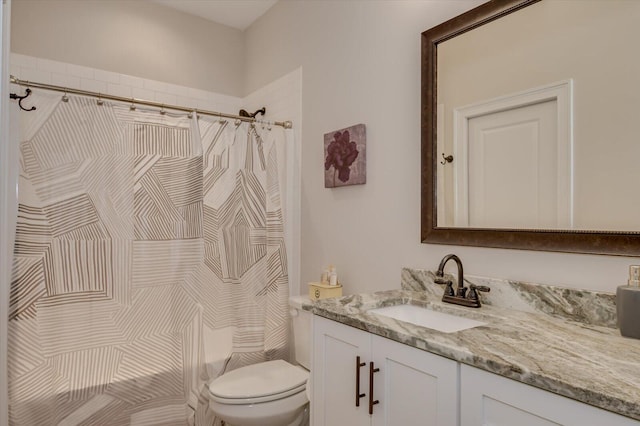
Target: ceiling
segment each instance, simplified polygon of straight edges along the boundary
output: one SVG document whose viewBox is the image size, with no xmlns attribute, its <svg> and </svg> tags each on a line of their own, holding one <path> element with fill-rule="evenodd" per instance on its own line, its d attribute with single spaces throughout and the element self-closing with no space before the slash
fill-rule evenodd
<svg viewBox="0 0 640 426">
<path fill-rule="evenodd" d="M 201 17 L 214 22 L 236 28 L 243 31 L 275 4 L 278 0 L 152 0 L 168 7 Z"/>
</svg>

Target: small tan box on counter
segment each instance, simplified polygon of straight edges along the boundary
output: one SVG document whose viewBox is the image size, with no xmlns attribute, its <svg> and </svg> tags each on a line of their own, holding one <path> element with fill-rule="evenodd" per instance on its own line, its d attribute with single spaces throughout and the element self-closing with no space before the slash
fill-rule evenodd
<svg viewBox="0 0 640 426">
<path fill-rule="evenodd" d="M 309 282 L 309 296 L 311 300 L 317 300 L 334 297 L 338 297 L 342 296 L 342 285 L 333 285 L 325 284 L 318 282 Z"/>
</svg>

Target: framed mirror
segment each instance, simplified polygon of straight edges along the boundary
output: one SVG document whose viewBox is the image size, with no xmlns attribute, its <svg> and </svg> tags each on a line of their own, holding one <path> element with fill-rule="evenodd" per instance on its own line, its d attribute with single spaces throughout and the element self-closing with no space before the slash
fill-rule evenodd
<svg viewBox="0 0 640 426">
<path fill-rule="evenodd" d="M 635 129 L 640 103 L 640 60 L 632 43 L 640 37 L 640 29 L 635 22 L 640 14 L 640 2 L 597 0 L 587 2 L 539 0 L 493 0 L 422 33 L 422 113 L 421 240 L 425 243 L 618 255 L 640 255 L 640 148 Z"/>
</svg>

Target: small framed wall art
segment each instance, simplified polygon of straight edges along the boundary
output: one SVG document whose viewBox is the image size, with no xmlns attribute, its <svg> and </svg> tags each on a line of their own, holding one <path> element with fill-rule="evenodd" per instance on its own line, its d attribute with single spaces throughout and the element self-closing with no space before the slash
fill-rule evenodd
<svg viewBox="0 0 640 426">
<path fill-rule="evenodd" d="M 353 126 L 328 133 L 324 135 L 324 176 L 325 188 L 331 188 L 343 186 L 362 184 L 366 183 L 366 129 L 364 124 L 358 124 Z"/>
</svg>

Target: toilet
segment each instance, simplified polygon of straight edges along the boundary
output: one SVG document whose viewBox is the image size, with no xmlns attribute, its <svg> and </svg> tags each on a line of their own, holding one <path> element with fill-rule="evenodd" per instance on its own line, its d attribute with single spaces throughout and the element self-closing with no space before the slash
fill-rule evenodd
<svg viewBox="0 0 640 426">
<path fill-rule="evenodd" d="M 309 400 L 308 385 L 310 362 L 311 313 L 301 309 L 303 297 L 298 296 L 290 298 L 290 310 L 294 336 L 293 341 L 295 365 L 282 360 L 268 361 L 243 367 L 229 372 L 209 382 L 209 408 L 228 426 L 303 426 L 307 424 L 309 413 Z"/>
</svg>

